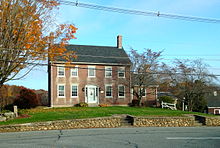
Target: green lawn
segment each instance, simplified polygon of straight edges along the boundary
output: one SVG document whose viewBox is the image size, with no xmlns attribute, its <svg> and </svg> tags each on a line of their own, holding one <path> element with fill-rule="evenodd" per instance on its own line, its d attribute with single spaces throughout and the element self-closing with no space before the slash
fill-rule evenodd
<svg viewBox="0 0 220 148">
<path fill-rule="evenodd" d="M 27 114 L 31 116 L 32 117 L 26 118 L 16 119 L 4 122 L 0 122 L 0 125 L 12 124 L 29 123 L 34 122 L 51 121 L 58 120 L 79 119 L 86 118 L 103 117 L 110 116 L 116 114 L 127 114 L 137 116 L 182 116 L 185 114 L 200 114 L 202 113 L 196 113 L 179 111 L 175 111 L 166 109 L 157 108 L 141 107 L 143 108 L 131 107 L 127 107 L 116 106 L 112 107 L 84 107 L 54 108 L 46 109 L 40 108 L 36 109 L 20 110 L 19 112 L 22 114 Z"/>
</svg>

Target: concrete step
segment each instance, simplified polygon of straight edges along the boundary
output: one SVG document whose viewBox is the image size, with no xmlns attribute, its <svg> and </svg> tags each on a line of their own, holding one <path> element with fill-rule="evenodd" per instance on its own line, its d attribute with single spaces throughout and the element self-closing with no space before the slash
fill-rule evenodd
<svg viewBox="0 0 220 148">
<path fill-rule="evenodd" d="M 201 121 L 195 120 L 194 122 L 194 126 L 203 126 L 203 123 L 199 122 Z"/>
<path fill-rule="evenodd" d="M 125 127 L 126 125 L 126 127 L 131 126 L 132 126 L 132 123 L 131 118 L 128 118 L 127 115 L 125 116 L 121 116 L 122 118 L 121 122 L 121 126 Z"/>
<path fill-rule="evenodd" d="M 203 126 L 203 124 L 201 123 L 194 123 L 194 126 Z"/>
<path fill-rule="evenodd" d="M 99 105 L 96 103 L 89 103 L 88 106 L 91 107 L 97 107 Z"/>
</svg>

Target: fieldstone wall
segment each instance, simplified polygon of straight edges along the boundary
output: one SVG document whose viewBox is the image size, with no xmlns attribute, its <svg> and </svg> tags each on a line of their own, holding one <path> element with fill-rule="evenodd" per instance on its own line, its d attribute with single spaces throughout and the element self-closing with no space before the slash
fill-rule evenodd
<svg viewBox="0 0 220 148">
<path fill-rule="evenodd" d="M 220 126 L 220 116 L 212 116 L 214 117 L 210 116 L 211 117 L 207 116 L 195 115 L 195 118 L 201 122 L 202 123 L 204 124 L 202 125 L 211 126 Z"/>
<path fill-rule="evenodd" d="M 135 117 L 128 115 L 126 117 L 122 116 L 116 116 L 108 117 L 96 118 L 80 119 L 66 120 L 56 121 L 40 122 L 23 124 L 11 125 L 4 125 L 0 126 L 0 132 L 10 132 L 29 131 L 50 130 L 72 129 L 79 128 L 114 128 L 124 126 L 123 122 L 127 119 L 129 120 L 130 126 L 139 127 L 183 127 L 194 126 L 195 124 L 195 117 L 193 116 L 179 117 Z M 204 122 L 204 125 L 211 126 L 220 126 L 220 117 L 201 117 L 203 122 Z"/>
<path fill-rule="evenodd" d="M 137 127 L 183 127 L 194 126 L 194 118 L 192 117 L 134 117 L 134 121 L 133 125 Z"/>
<path fill-rule="evenodd" d="M 79 128 L 111 128 L 120 127 L 121 125 L 121 118 L 115 117 L 105 117 L 101 118 L 97 118 L 79 119 L 70 120 L 54 121 L 45 122 L 31 123 L 24 124 L 10 125 L 6 125 L 0 126 L 0 132 L 10 132 L 29 131 L 50 130 L 70 129 Z"/>
<path fill-rule="evenodd" d="M 220 117 L 205 117 L 205 125 L 210 126 L 220 126 Z"/>
</svg>

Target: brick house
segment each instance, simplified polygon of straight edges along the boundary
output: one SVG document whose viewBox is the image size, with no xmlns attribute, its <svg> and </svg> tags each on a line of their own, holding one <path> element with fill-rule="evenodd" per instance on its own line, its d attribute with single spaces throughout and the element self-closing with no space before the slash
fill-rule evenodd
<svg viewBox="0 0 220 148">
<path fill-rule="evenodd" d="M 72 106 L 81 102 L 85 102 L 92 106 L 95 106 L 99 104 L 126 105 L 131 102 L 130 83 L 130 73 L 129 73 L 131 64 L 128 56 L 124 50 L 122 46 L 122 37 L 118 35 L 117 40 L 117 47 L 99 46 L 73 45 L 69 45 L 66 47 L 68 51 L 76 51 L 78 58 L 73 60 L 71 64 L 73 64 L 75 68 L 65 67 L 65 61 L 54 61 L 56 62 L 49 61 L 50 65 L 48 69 L 49 83 L 49 96 L 50 106 L 55 107 Z"/>
<path fill-rule="evenodd" d="M 131 92 L 131 75 L 130 71 L 131 67 L 131 63 L 129 58 L 122 46 L 122 36 L 117 36 L 117 47 L 101 46 L 73 45 L 69 45 L 65 48 L 69 51 L 76 51 L 77 59 L 73 59 L 71 63 L 74 67 L 65 66 L 65 61 L 60 60 L 58 61 L 49 61 L 48 73 L 48 87 L 49 101 L 51 107 L 62 107 L 73 106 L 81 102 L 89 103 L 89 106 L 96 106 L 100 104 L 119 105 L 127 105 L 132 102 L 133 96 Z M 145 96 L 145 100 L 149 98 L 155 102 L 156 98 L 154 92 L 152 96 Z M 155 92 L 155 89 L 150 89 L 146 90 Z"/>
<path fill-rule="evenodd" d="M 220 97 L 219 95 L 220 91 L 213 91 L 213 93 L 209 93 L 206 97 L 207 105 L 207 112 L 210 114 L 220 115 Z"/>
</svg>

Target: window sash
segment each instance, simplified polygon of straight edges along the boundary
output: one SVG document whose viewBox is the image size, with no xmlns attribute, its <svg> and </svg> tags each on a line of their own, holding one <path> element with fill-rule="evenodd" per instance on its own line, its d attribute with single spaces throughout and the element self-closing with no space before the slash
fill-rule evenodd
<svg viewBox="0 0 220 148">
<path fill-rule="evenodd" d="M 142 98 L 143 97 L 147 96 L 146 95 L 146 88 L 139 88 L 138 93 L 140 96 L 140 89 L 142 93 Z M 142 91 L 143 91 L 144 92 L 142 92 Z"/>
<path fill-rule="evenodd" d="M 124 97 L 125 95 L 125 87 L 123 86 L 119 86 L 118 89 L 118 96 L 120 97 Z"/>
<path fill-rule="evenodd" d="M 59 77 L 63 77 L 65 74 L 65 68 L 63 67 L 58 67 L 58 75 Z"/>
<path fill-rule="evenodd" d="M 63 85 L 58 85 L 58 96 L 60 97 L 64 97 L 65 95 L 65 86 Z"/>
<path fill-rule="evenodd" d="M 95 67 L 89 67 L 88 70 L 88 76 L 91 77 L 95 77 Z"/>
<path fill-rule="evenodd" d="M 73 97 L 77 97 L 78 95 L 78 86 L 76 85 L 72 85 L 72 91 L 71 96 Z"/>
<path fill-rule="evenodd" d="M 112 77 L 112 67 L 106 67 L 105 70 L 105 77 Z"/>
<path fill-rule="evenodd" d="M 78 67 L 75 67 L 71 69 L 71 76 L 76 77 L 78 76 Z"/>
<path fill-rule="evenodd" d="M 125 68 L 124 67 L 120 67 L 118 70 L 118 77 L 120 78 L 124 78 L 125 76 Z"/>
<path fill-rule="evenodd" d="M 112 97 L 112 86 L 107 86 L 105 87 L 106 89 L 105 93 L 106 97 Z"/>
</svg>

